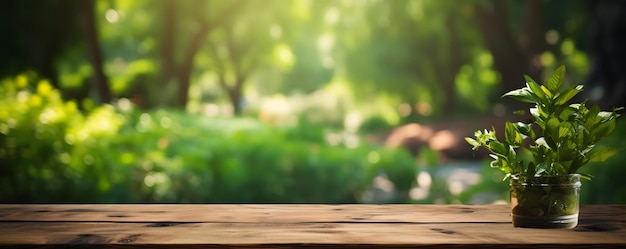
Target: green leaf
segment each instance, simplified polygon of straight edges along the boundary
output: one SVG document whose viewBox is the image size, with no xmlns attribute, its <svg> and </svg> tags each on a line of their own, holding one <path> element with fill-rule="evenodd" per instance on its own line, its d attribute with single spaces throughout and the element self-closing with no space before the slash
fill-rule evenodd
<svg viewBox="0 0 626 249">
<path fill-rule="evenodd" d="M 575 143 L 569 140 L 567 140 L 566 142 L 565 140 L 565 145 L 559 152 L 559 160 L 564 161 L 570 161 L 574 159 L 578 154 L 578 153 L 575 149 L 577 148 L 576 147 Z"/>
<path fill-rule="evenodd" d="M 540 87 L 543 92 L 547 97 L 547 99 L 552 99 L 552 97 L 557 93 L 553 93 L 548 89 L 544 86 L 542 86 Z"/>
<path fill-rule="evenodd" d="M 615 120 L 611 120 L 609 121 L 604 123 L 598 124 L 592 132 L 591 130 L 592 136 L 593 136 L 598 140 L 607 136 L 612 133 L 615 129 L 616 128 L 616 124 Z"/>
<path fill-rule="evenodd" d="M 543 118 L 540 120 L 545 120 L 550 117 L 550 115 L 545 108 L 541 106 L 537 106 L 537 108 L 539 112 L 540 117 Z"/>
<path fill-rule="evenodd" d="M 617 118 L 618 115 L 614 112 L 610 112 L 602 111 L 598 113 L 598 116 L 601 117 L 601 121 L 599 122 L 606 122 L 611 120 Z"/>
<path fill-rule="evenodd" d="M 587 121 L 586 119 L 585 127 L 588 129 L 595 126 L 593 125 L 597 123 L 601 120 L 601 117 L 599 115 L 600 111 L 601 111 L 598 105 L 593 105 L 588 111 L 588 112 L 586 115 Z"/>
<path fill-rule="evenodd" d="M 537 82 L 528 75 L 524 74 L 523 76 L 525 80 L 525 82 L 528 82 L 526 83 L 531 82 L 535 83 Z"/>
<path fill-rule="evenodd" d="M 508 160 L 512 163 L 514 163 L 515 157 L 516 159 L 517 154 L 513 145 L 508 145 L 508 158 L 511 158 Z"/>
<path fill-rule="evenodd" d="M 508 121 L 506 121 L 505 126 L 505 137 L 506 141 L 510 144 L 519 146 L 522 142 L 522 138 L 518 130 L 516 125 Z"/>
<path fill-rule="evenodd" d="M 582 91 L 583 89 L 583 85 L 579 85 L 574 88 L 570 89 L 568 89 L 558 95 L 555 100 L 554 104 L 558 106 L 563 105 L 566 103 L 576 95 Z"/>
<path fill-rule="evenodd" d="M 575 120 L 575 115 L 574 115 L 576 112 L 578 110 L 570 106 L 568 106 L 564 108 L 559 115 L 559 118 L 562 120 L 566 120 L 572 122 Z"/>
<path fill-rule="evenodd" d="M 544 137 L 545 141 L 548 146 L 548 148 L 553 149 L 551 150 L 556 150 L 557 146 L 556 141 L 554 140 L 555 139 L 549 136 L 545 136 L 547 137 Z"/>
<path fill-rule="evenodd" d="M 578 172 L 579 175 L 580 173 L 581 177 L 582 178 L 588 180 L 593 180 L 594 177 L 592 175 L 585 173 Z"/>
<path fill-rule="evenodd" d="M 535 134 L 531 124 L 526 124 L 521 122 L 517 122 L 518 131 L 523 135 L 529 137 L 534 140 L 535 138 Z"/>
<path fill-rule="evenodd" d="M 534 175 L 537 176 L 541 175 L 542 173 L 546 172 L 547 168 L 547 165 L 544 163 L 540 163 L 536 165 L 536 167 Z"/>
<path fill-rule="evenodd" d="M 526 83 L 528 88 L 530 88 L 532 92 L 539 100 L 543 100 L 545 99 L 545 95 L 540 85 L 539 85 L 533 81 Z"/>
<path fill-rule="evenodd" d="M 495 160 L 491 162 L 490 165 L 491 168 L 499 168 L 503 165 L 502 164 L 500 160 Z"/>
<path fill-rule="evenodd" d="M 559 133 L 559 129 L 560 123 L 559 119 L 555 117 L 553 117 L 548 120 L 546 128 L 546 133 L 545 135 L 550 137 L 553 138 L 558 137 Z"/>
<path fill-rule="evenodd" d="M 477 149 L 482 146 L 481 145 L 479 142 L 474 139 L 469 137 L 465 137 L 465 139 L 469 144 L 473 146 L 472 150 L 477 150 Z"/>
<path fill-rule="evenodd" d="M 520 115 L 525 115 L 525 111 L 523 110 L 517 110 L 513 112 L 513 114 Z"/>
<path fill-rule="evenodd" d="M 561 86 L 563 82 L 565 76 L 565 72 L 566 70 L 564 65 L 562 65 L 557 68 L 549 78 L 545 84 L 548 90 L 554 94 L 556 94 Z"/>
<path fill-rule="evenodd" d="M 535 119 L 540 120 L 541 120 L 541 116 L 539 112 L 539 109 L 535 107 L 534 108 L 530 108 L 530 113 Z"/>
<path fill-rule="evenodd" d="M 535 141 L 536 144 L 547 148 L 551 148 L 550 147 L 546 141 L 544 137 L 539 137 L 541 138 L 537 138 Z M 541 153 L 539 150 L 537 153 Z"/>
<path fill-rule="evenodd" d="M 574 125 L 572 123 L 565 121 L 560 123 L 558 131 L 558 135 L 560 138 L 563 137 L 567 136 L 573 133 Z"/>
<path fill-rule="evenodd" d="M 536 103 L 536 98 L 532 93 L 529 88 L 520 88 L 522 89 L 513 90 L 504 94 L 502 97 L 511 97 L 519 101 L 530 103 Z"/>
<path fill-rule="evenodd" d="M 509 160 L 505 157 L 507 157 L 508 150 L 504 144 L 495 140 L 488 145 L 491 152 L 502 158 L 504 158 L 507 160 Z"/>
<path fill-rule="evenodd" d="M 612 147 L 596 147 L 587 154 L 588 159 L 589 157 L 589 162 L 603 162 L 613 156 L 617 154 L 620 150 L 620 149 Z"/>
<path fill-rule="evenodd" d="M 536 171 L 536 164 L 534 162 L 530 162 L 527 168 L 526 167 L 526 172 L 529 176 L 530 175 L 534 176 Z"/>
</svg>

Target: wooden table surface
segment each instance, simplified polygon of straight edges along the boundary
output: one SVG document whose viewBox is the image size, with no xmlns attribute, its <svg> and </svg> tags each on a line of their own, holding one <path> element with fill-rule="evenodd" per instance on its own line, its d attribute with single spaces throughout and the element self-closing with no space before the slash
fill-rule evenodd
<svg viewBox="0 0 626 249">
<path fill-rule="evenodd" d="M 281 205 L 171 204 L 106 204 L 54 205 L 10 204 L 0 206 L 0 248 L 231 248 L 285 248 L 298 247 L 319 248 L 365 247 L 372 248 L 529 248 L 626 248 L 626 205 L 582 205 L 579 226 L 571 230 L 513 228 L 508 205 Z"/>
</svg>

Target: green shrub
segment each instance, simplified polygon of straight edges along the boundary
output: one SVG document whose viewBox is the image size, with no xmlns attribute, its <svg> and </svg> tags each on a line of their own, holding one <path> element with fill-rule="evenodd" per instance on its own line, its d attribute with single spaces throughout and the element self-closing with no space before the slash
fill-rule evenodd
<svg viewBox="0 0 626 249">
<path fill-rule="evenodd" d="M 84 113 L 77 109 L 75 103 L 61 100 L 59 93 L 44 81 L 39 81 L 33 75 L 22 75 L 12 79 L 3 80 L 1 88 L 0 136 L 0 202 L 16 202 L 77 203 L 88 202 L 107 203 L 160 202 L 183 203 L 356 203 L 378 173 L 385 172 L 400 191 L 408 192 L 415 178 L 415 163 L 408 153 L 399 150 L 383 149 L 362 145 L 355 148 L 332 146 L 324 141 L 323 128 L 309 124 L 291 128 L 277 128 L 249 118 L 213 118 L 172 110 L 157 110 L 141 112 L 123 99 L 113 105 L 98 106 Z M 367 156 L 373 153 L 379 155 L 376 161 Z"/>
</svg>

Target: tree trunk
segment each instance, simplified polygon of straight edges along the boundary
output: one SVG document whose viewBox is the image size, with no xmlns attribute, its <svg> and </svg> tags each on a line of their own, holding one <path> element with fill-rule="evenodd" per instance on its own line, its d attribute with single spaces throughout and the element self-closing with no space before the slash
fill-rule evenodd
<svg viewBox="0 0 626 249">
<path fill-rule="evenodd" d="M 542 69 L 543 71 L 543 66 L 540 62 L 539 55 L 548 49 L 546 41 L 544 37 L 545 35 L 545 30 L 543 16 L 543 6 L 541 0 L 526 0 L 524 3 L 523 28 L 522 33 L 522 46 L 529 58 L 528 72 L 526 73 L 536 80 L 541 80 L 539 79 Z"/>
<path fill-rule="evenodd" d="M 235 116 L 239 116 L 242 114 L 243 108 L 242 103 L 243 105 L 242 93 L 242 89 L 248 76 L 245 75 L 238 75 L 234 85 L 229 90 L 229 94 L 231 102 L 233 109 L 233 113 Z"/>
<path fill-rule="evenodd" d="M 103 57 L 100 44 L 98 38 L 98 31 L 95 16 L 95 4 L 94 0 L 82 0 L 84 1 L 79 1 L 81 14 L 83 19 L 85 36 L 89 59 L 94 71 L 94 79 L 98 96 L 103 103 L 109 103 L 112 99 L 112 94 L 109 87 L 108 80 L 103 70 Z"/>
<path fill-rule="evenodd" d="M 236 77 L 233 83 L 234 84 L 230 84 L 226 81 L 224 73 L 218 70 L 218 82 L 221 88 L 226 92 L 228 97 L 230 101 L 234 116 L 240 116 L 243 110 L 242 101 L 242 90 L 245 83 L 247 79 L 247 74 L 243 73 L 237 73 Z"/>
<path fill-rule="evenodd" d="M 185 109 L 188 99 L 190 83 L 191 74 L 193 70 L 193 64 L 196 53 L 200 50 L 203 41 L 209 31 L 209 28 L 205 21 L 200 21 L 200 28 L 193 38 L 191 39 L 181 65 L 180 70 L 178 76 L 178 107 Z"/>
<path fill-rule="evenodd" d="M 589 99 L 590 102 L 599 104 L 602 109 L 606 109 L 626 106 L 626 63 L 626 34 L 626 3 L 623 1 L 597 0 L 595 1 L 589 1 L 589 9 L 592 20 L 590 27 L 589 45 L 590 55 L 590 69 L 585 84 L 586 91 L 584 97 Z"/>
<path fill-rule="evenodd" d="M 178 99 L 177 103 L 179 108 L 185 108 L 188 100 L 188 90 L 189 92 L 191 74 L 193 70 L 193 61 L 197 52 L 201 49 L 204 39 L 212 29 L 218 25 L 221 25 L 229 21 L 234 16 L 233 13 L 240 8 L 244 1 L 237 1 L 231 5 L 216 18 L 217 22 L 211 25 L 205 19 L 202 13 L 198 11 L 198 23 L 201 27 L 192 39 L 191 39 L 181 63 L 178 74 Z M 200 10 L 204 7 L 199 5 L 196 9 Z"/>
<path fill-rule="evenodd" d="M 176 62 L 174 53 L 176 38 L 175 27 L 177 26 L 176 5 L 174 0 L 163 0 L 163 11 L 164 15 L 163 22 L 163 28 L 161 50 L 161 89 L 165 89 L 173 78 L 174 78 L 176 70 Z"/>
<path fill-rule="evenodd" d="M 50 83 L 54 88 L 62 90 L 59 81 L 60 81 L 58 73 L 55 66 L 55 61 L 66 48 L 69 40 L 67 37 L 70 30 L 69 30 L 72 25 L 73 19 L 76 15 L 76 1 L 67 1 L 62 4 L 60 4 L 49 10 L 58 15 L 58 19 L 54 23 L 59 26 L 55 27 L 57 28 L 35 31 L 46 37 L 40 41 L 48 41 L 44 44 L 41 44 L 43 50 L 40 59 L 42 63 L 38 68 L 42 71 L 39 72 L 45 77 L 50 79 Z"/>
<path fill-rule="evenodd" d="M 456 76 L 462 66 L 461 53 L 461 46 L 457 28 L 455 21 L 454 15 L 450 14 L 447 19 L 446 22 L 448 29 L 450 53 L 448 57 L 447 66 L 439 67 L 447 69 L 443 74 L 439 73 L 438 77 L 444 88 L 444 92 L 446 96 L 446 102 L 443 109 L 444 113 L 452 113 L 456 107 L 457 101 L 456 89 L 455 82 Z"/>
<path fill-rule="evenodd" d="M 544 27 L 542 14 L 543 10 L 542 1 L 540 0 L 524 0 L 524 13 L 522 23 L 523 27 L 522 30 L 523 34 L 522 39 L 522 46 L 526 48 L 526 52 L 532 56 L 538 55 L 546 50 L 546 43 L 544 37 Z"/>
<path fill-rule="evenodd" d="M 475 17 L 479 28 L 482 34 L 486 45 L 492 54 L 494 61 L 494 67 L 500 74 L 500 85 L 501 87 L 499 96 L 511 90 L 518 89 L 524 85 L 523 75 L 526 74 L 538 80 L 539 72 L 532 70 L 530 66 L 531 58 L 522 48 L 515 38 L 511 30 L 508 19 L 507 12 L 503 1 L 493 0 L 485 3 L 483 6 L 475 6 Z M 520 103 L 509 98 L 499 99 L 506 106 L 515 110 L 521 108 Z"/>
</svg>

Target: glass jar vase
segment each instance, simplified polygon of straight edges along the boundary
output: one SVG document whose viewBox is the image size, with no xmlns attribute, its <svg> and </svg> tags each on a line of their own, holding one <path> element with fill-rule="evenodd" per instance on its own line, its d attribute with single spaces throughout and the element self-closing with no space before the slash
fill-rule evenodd
<svg viewBox="0 0 626 249">
<path fill-rule="evenodd" d="M 579 208 L 580 180 L 580 174 L 569 174 L 565 175 L 558 175 L 538 176 L 530 177 L 517 175 L 511 177 L 510 182 L 511 214 L 514 227 L 540 228 L 565 228 L 570 229 L 575 227 L 578 223 Z"/>
</svg>

